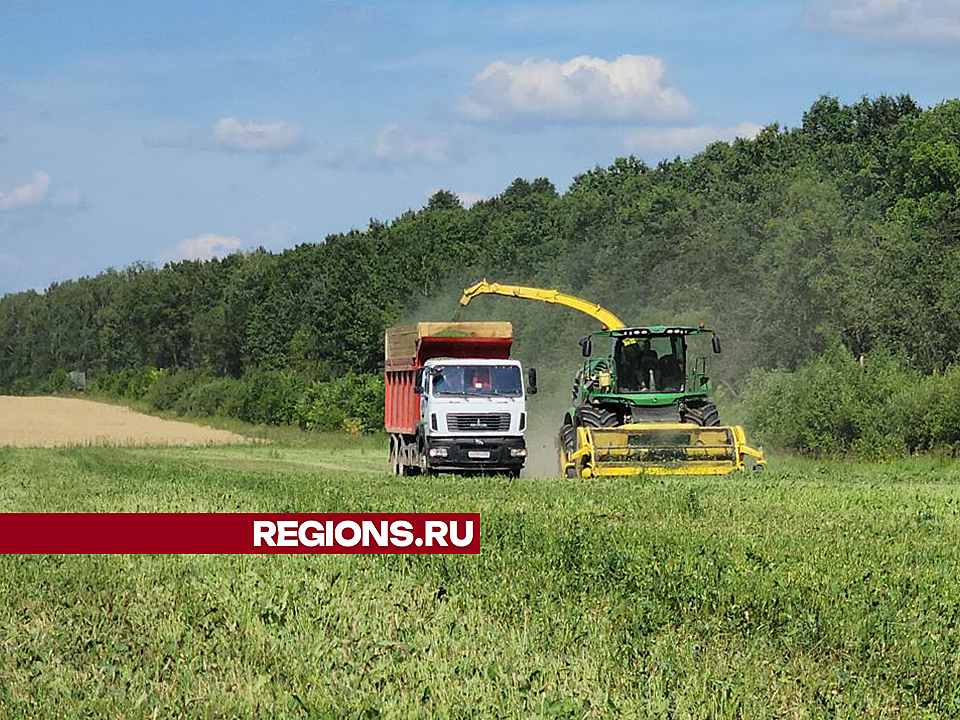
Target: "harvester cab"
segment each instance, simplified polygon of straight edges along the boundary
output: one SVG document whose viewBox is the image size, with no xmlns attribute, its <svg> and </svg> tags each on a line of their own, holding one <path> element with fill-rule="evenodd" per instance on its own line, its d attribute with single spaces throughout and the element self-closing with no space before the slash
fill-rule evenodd
<svg viewBox="0 0 960 720">
<path fill-rule="evenodd" d="M 706 426 L 719 425 L 719 418 L 715 405 L 707 399 L 712 389 L 707 370 L 707 356 L 693 352 L 699 338 L 707 335 L 716 340 L 713 331 L 700 327 L 683 327 L 652 326 L 613 329 L 596 332 L 581 341 L 581 351 L 586 359 L 574 380 L 573 395 L 574 406 L 595 405 L 606 415 L 614 416 L 617 425 L 633 422 L 657 422 L 690 423 Z M 718 341 L 711 344 L 719 350 Z M 607 418 L 603 424 L 612 424 Z"/>
<path fill-rule="evenodd" d="M 567 306 L 584 312 L 600 322 L 603 328 L 579 341 L 584 362 L 574 379 L 572 406 L 563 418 L 557 440 L 559 471 L 566 476 L 593 476 L 649 473 L 664 474 L 719 474 L 745 469 L 749 458 L 757 469 L 765 467 L 763 452 L 747 446 L 741 426 L 721 427 L 716 405 L 708 398 L 712 389 L 705 355 L 692 352 L 708 335 L 713 353 L 722 351 L 717 333 L 704 327 L 674 326 L 628 327 L 618 316 L 597 304 L 554 290 L 488 283 L 485 279 L 464 290 L 460 303 L 465 306 L 478 294 L 492 294 L 535 300 Z"/>
</svg>

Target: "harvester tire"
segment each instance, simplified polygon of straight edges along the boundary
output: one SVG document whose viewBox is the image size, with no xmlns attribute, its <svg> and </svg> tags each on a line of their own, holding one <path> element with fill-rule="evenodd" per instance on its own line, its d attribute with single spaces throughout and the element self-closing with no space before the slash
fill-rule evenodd
<svg viewBox="0 0 960 720">
<path fill-rule="evenodd" d="M 615 427 L 619 425 L 619 419 L 616 414 L 599 406 L 584 405 L 577 408 L 576 415 L 576 425 L 587 427 Z"/>
<path fill-rule="evenodd" d="M 684 421 L 698 425 L 707 427 L 720 425 L 719 413 L 714 403 L 705 402 L 697 406 L 687 406 L 684 413 Z"/>
</svg>

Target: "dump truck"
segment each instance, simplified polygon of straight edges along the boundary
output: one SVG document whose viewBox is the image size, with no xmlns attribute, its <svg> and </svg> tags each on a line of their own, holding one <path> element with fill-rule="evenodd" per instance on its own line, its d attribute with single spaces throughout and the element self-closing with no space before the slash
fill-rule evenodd
<svg viewBox="0 0 960 720">
<path fill-rule="evenodd" d="M 599 305 L 558 290 L 492 283 L 482 280 L 464 290 L 460 302 L 465 306 L 477 295 L 492 294 L 557 304 L 584 312 L 602 324 L 602 329 L 579 341 L 584 362 L 573 380 L 572 405 L 562 419 L 557 439 L 559 473 L 569 476 L 621 475 L 648 472 L 662 474 L 718 474 L 745 469 L 749 459 L 757 469 L 766 466 L 763 453 L 748 446 L 740 426 L 721 427 L 716 405 L 710 400 L 711 382 L 706 370 L 706 356 L 689 358 L 688 339 L 708 335 L 713 353 L 721 353 L 721 342 L 714 331 L 703 326 L 627 326 L 616 314 Z"/>
<path fill-rule="evenodd" d="M 421 322 L 414 325 L 390 327 L 385 334 L 385 428 L 388 434 L 391 470 L 394 475 L 417 475 L 441 472 L 498 473 L 519 476 L 527 455 L 524 435 L 527 425 L 526 397 L 536 393 L 536 370 L 531 368 L 525 383 L 520 362 L 509 357 L 513 342 L 513 327 L 507 322 Z"/>
</svg>

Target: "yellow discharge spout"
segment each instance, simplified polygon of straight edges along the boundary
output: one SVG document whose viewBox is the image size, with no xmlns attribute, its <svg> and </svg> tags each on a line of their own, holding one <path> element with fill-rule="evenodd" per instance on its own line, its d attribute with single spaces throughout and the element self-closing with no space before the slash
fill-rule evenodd
<svg viewBox="0 0 960 720">
<path fill-rule="evenodd" d="M 484 294 L 491 294 L 535 300 L 566 306 L 580 311 L 592 317 L 601 323 L 604 330 L 612 330 L 626 327 L 625 323 L 615 314 L 599 305 L 575 296 L 564 293 L 554 289 L 544 289 L 525 286 L 489 283 L 484 279 L 465 289 L 460 300 L 461 305 L 466 306 L 474 297 Z"/>
</svg>

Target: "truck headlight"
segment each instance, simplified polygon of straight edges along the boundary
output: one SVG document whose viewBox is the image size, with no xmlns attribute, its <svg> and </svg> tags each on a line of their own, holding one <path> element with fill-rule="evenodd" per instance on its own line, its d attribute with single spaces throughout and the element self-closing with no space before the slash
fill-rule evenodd
<svg viewBox="0 0 960 720">
<path fill-rule="evenodd" d="M 511 457 L 526 457 L 527 453 L 526 448 L 511 448 L 510 453 Z"/>
<path fill-rule="evenodd" d="M 433 447 L 429 449 L 428 453 L 430 457 L 444 457 L 444 458 L 448 456 L 448 449 L 445 447 Z"/>
</svg>

